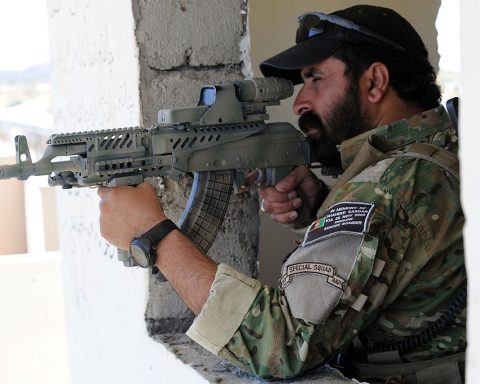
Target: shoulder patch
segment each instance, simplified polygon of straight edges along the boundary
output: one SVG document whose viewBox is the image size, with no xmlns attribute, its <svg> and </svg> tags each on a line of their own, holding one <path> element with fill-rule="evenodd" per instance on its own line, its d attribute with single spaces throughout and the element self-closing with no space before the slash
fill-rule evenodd
<svg viewBox="0 0 480 384">
<path fill-rule="evenodd" d="M 364 235 L 353 233 L 348 233 L 330 237 L 307 247 L 299 247 L 282 267 L 282 276 L 280 282 L 280 288 L 284 290 L 292 315 L 296 318 L 315 324 L 322 323 L 330 314 L 348 288 L 348 282 L 354 269 L 361 251 L 364 240 L 368 235 Z M 373 264 L 373 260 L 365 260 L 362 256 L 361 263 L 362 272 L 366 266 Z"/>
<path fill-rule="evenodd" d="M 372 212 L 374 207 L 374 203 L 362 202 L 339 202 L 329 207 L 324 214 L 310 225 L 305 235 L 302 246 L 304 247 L 316 242 L 330 237 L 339 233 L 352 233 L 363 234 L 367 232 Z"/>
<path fill-rule="evenodd" d="M 327 276 L 326 283 L 343 291 L 346 280 L 337 275 L 336 274 L 335 266 L 327 264 L 322 263 L 310 262 L 305 262 L 303 263 L 290 264 L 286 267 L 286 271 L 280 280 L 280 286 L 283 290 L 292 280 L 292 277 L 297 274 L 310 273 L 317 274 Z"/>
</svg>

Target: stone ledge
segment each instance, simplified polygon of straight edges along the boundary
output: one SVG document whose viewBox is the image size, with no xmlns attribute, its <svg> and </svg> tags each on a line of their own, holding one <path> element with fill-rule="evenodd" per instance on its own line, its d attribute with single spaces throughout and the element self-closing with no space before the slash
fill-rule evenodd
<svg viewBox="0 0 480 384">
<path fill-rule="evenodd" d="M 286 383 L 323 384 L 359 383 L 358 381 L 345 378 L 339 371 L 328 366 L 324 366 L 309 372 L 298 379 L 290 380 L 264 380 L 254 376 L 234 366 L 222 359 L 210 353 L 194 342 L 184 334 L 174 333 L 175 334 L 154 335 L 154 340 L 163 344 L 167 349 L 178 357 L 183 362 L 193 368 L 203 377 L 211 383 L 224 383 L 233 384 L 256 383 L 265 383 L 274 384 Z"/>
</svg>

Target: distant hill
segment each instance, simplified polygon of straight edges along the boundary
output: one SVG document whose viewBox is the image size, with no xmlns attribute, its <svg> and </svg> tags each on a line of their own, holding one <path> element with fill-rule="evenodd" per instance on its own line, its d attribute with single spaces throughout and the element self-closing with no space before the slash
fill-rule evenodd
<svg viewBox="0 0 480 384">
<path fill-rule="evenodd" d="M 39 64 L 23 70 L 18 71 L 10 70 L 0 70 L 0 83 L 10 83 L 33 82 L 49 82 L 49 78 L 50 66 L 48 62 L 43 64 Z"/>
</svg>

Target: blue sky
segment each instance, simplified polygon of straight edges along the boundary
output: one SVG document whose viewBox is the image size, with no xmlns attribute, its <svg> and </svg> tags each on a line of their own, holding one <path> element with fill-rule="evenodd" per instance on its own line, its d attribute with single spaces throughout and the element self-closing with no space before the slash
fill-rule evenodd
<svg viewBox="0 0 480 384">
<path fill-rule="evenodd" d="M 31 66 L 49 61 L 48 42 L 48 24 L 46 0 L 0 0 L 0 70 L 19 70 L 27 68 Z"/>
</svg>

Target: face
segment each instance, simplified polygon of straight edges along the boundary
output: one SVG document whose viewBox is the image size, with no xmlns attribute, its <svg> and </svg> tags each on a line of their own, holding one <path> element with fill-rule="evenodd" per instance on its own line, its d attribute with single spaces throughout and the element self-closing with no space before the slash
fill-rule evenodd
<svg viewBox="0 0 480 384">
<path fill-rule="evenodd" d="M 336 147 L 343 141 L 369 129 L 370 123 L 361 107 L 361 97 L 358 82 L 350 80 L 345 74 L 345 63 L 335 58 L 331 57 L 317 64 L 302 69 L 302 76 L 304 84 L 297 97 L 294 104 L 294 112 L 300 116 L 299 127 L 306 134 L 311 150 L 313 159 L 325 166 L 341 166 L 340 155 Z"/>
</svg>

